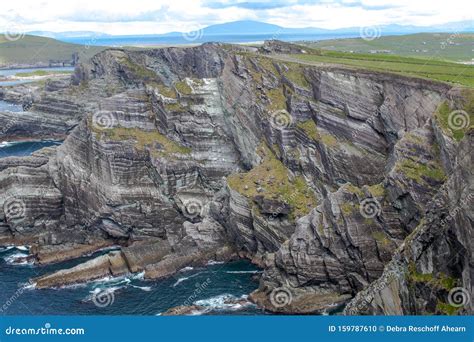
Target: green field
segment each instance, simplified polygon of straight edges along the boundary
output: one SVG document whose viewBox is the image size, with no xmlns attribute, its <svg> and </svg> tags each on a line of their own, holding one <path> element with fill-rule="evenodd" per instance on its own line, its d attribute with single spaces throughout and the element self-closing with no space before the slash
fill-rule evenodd
<svg viewBox="0 0 474 342">
<path fill-rule="evenodd" d="M 438 60 L 397 56 L 382 54 L 362 54 L 323 50 L 312 50 L 307 54 L 296 54 L 285 57 L 292 61 L 297 61 L 311 64 L 320 63 L 341 65 L 364 69 L 388 72 L 431 79 L 474 87 L 474 66 Z"/>
<path fill-rule="evenodd" d="M 88 47 L 80 45 L 62 42 L 54 39 L 27 35 L 16 41 L 10 41 L 6 39 L 4 35 L 0 34 L 0 66 L 6 66 L 18 64 L 28 64 L 32 65 L 43 64 L 48 64 L 50 60 L 71 60 L 73 53 L 78 53 L 81 60 L 84 60 L 105 49 L 104 47 L 92 46 Z"/>
<path fill-rule="evenodd" d="M 465 62 L 472 61 L 474 45 L 474 33 L 465 33 L 461 34 L 451 33 L 421 33 L 415 34 L 396 36 L 383 36 L 370 41 L 365 40 L 361 38 L 327 40 L 314 42 L 304 42 L 303 45 L 315 48 L 320 48 L 328 50 L 361 53 L 382 52 L 386 54 L 410 57 L 420 57 L 430 59 L 438 59 L 459 62 Z"/>
<path fill-rule="evenodd" d="M 39 70 L 35 70 L 37 71 L 29 72 L 24 72 L 16 73 L 15 76 L 18 77 L 29 77 L 42 76 L 61 75 L 66 74 L 70 74 L 73 72 L 71 71 L 53 71 Z"/>
</svg>

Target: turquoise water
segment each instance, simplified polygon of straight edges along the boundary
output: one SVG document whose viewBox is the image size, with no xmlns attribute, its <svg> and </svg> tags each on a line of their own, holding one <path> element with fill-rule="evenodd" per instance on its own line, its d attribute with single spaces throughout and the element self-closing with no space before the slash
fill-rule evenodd
<svg viewBox="0 0 474 342">
<path fill-rule="evenodd" d="M 12 112 L 16 112 L 18 113 L 23 112 L 23 108 L 21 104 L 17 104 L 8 102 L 1 100 L 0 101 L 0 112 L 7 112 L 5 111 Z"/>
<path fill-rule="evenodd" d="M 83 258 L 54 265 L 44 266 L 36 266 L 25 263 L 21 265 L 13 263 L 16 258 L 27 255 L 28 251 L 24 248 L 0 247 L 0 303 L 8 303 L 6 310 L 0 311 L 0 315 L 14 315 L 18 314 L 37 315 L 54 315 L 157 315 L 174 306 L 196 303 L 206 307 L 205 314 L 261 314 L 262 312 L 253 305 L 225 304 L 225 299 L 236 299 L 243 298 L 259 286 L 253 276 L 261 271 L 247 261 L 237 261 L 224 264 L 211 264 L 205 267 L 185 268 L 172 277 L 156 281 L 143 280 L 141 273 L 132 276 L 107 279 L 87 284 L 57 289 L 35 289 L 27 284 L 28 279 L 67 267 L 71 267 L 92 257 Z M 94 293 L 107 293 L 107 306 L 99 307 L 94 302 Z"/>
<path fill-rule="evenodd" d="M 2 78 L 16 75 L 17 73 L 32 72 L 40 70 L 49 71 L 73 71 L 75 67 L 51 67 L 49 68 L 28 68 L 6 69 L 0 69 L 0 79 Z M 35 81 L 38 79 L 30 78 L 27 78 L 19 80 L 6 80 L 0 81 L 0 86 L 12 86 L 26 83 L 30 83 Z"/>
<path fill-rule="evenodd" d="M 14 156 L 29 156 L 34 152 L 42 148 L 52 146 L 57 146 L 61 144 L 61 141 L 48 140 L 38 141 L 14 142 L 3 142 L 2 143 L 0 139 L 0 158 Z"/>
<path fill-rule="evenodd" d="M 277 39 L 287 41 L 319 40 L 354 37 L 358 35 L 353 33 L 346 34 L 342 33 L 334 34 L 282 34 L 277 32 L 273 33 L 244 35 L 240 34 L 218 35 L 199 34 L 199 30 L 194 37 L 191 33 L 191 37 L 187 39 L 181 35 L 169 36 L 148 35 L 101 37 L 87 37 L 61 38 L 62 41 L 89 46 L 87 45 L 108 46 L 136 46 L 159 45 L 198 44 L 208 42 L 242 43 L 257 42 L 263 42 L 264 40 Z"/>
</svg>

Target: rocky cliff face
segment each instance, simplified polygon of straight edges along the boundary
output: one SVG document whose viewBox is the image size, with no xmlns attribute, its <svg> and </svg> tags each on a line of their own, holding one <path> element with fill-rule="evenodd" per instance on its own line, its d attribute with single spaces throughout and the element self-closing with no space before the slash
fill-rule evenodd
<svg viewBox="0 0 474 342">
<path fill-rule="evenodd" d="M 0 242 L 31 241 L 39 262 L 64 260 L 101 246 L 119 243 L 121 251 L 36 281 L 42 287 L 87 280 L 109 274 L 144 271 L 148 278 L 164 277 L 185 266 L 213 259 L 226 260 L 236 256 L 250 258 L 265 269 L 259 288 L 251 299 L 272 312 L 315 313 L 333 310 L 350 302 L 345 313 L 440 313 L 447 308 L 446 296 L 452 288 L 463 287 L 472 293 L 472 186 L 469 124 L 453 127 L 453 110 L 469 121 L 472 116 L 472 91 L 438 83 L 394 75 L 330 67 L 318 67 L 282 61 L 248 49 L 218 44 L 207 44 L 197 47 L 139 51 L 105 50 L 77 68 L 70 84 L 37 91 L 32 113 L 46 113 L 58 121 L 57 130 L 68 135 L 63 145 L 26 158 L 5 158 L 0 160 L 0 188 L 6 195 L 0 201 L 4 209 L 0 229 Z M 378 286 L 392 269 L 397 271 L 389 286 Z M 452 220 L 446 221 L 447 213 L 458 208 Z M 46 128 L 54 121 L 45 115 Z M 472 313 L 472 306 L 459 311 Z"/>
</svg>

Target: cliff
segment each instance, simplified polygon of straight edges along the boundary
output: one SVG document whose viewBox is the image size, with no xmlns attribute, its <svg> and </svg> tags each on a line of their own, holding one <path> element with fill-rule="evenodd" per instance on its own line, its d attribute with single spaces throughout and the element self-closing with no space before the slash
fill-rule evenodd
<svg viewBox="0 0 474 342">
<path fill-rule="evenodd" d="M 96 54 L 91 60 L 78 66 L 70 82 L 35 90 L 30 116 L 40 117 L 44 125 L 23 125 L 22 132 L 46 136 L 57 133 L 67 135 L 63 145 L 26 158 L 0 158 L 0 204 L 5 210 L 0 215 L 0 242 L 30 241 L 39 263 L 75 258 L 88 250 L 111 244 L 122 245 L 121 250 L 68 270 L 36 279 L 38 287 L 48 287 L 124 273 L 144 271 L 147 278 L 162 278 L 186 266 L 239 257 L 249 258 L 264 268 L 259 288 L 250 298 L 269 311 L 289 313 L 322 313 L 346 306 L 345 313 L 394 314 L 444 313 L 450 289 L 460 287 L 472 292 L 472 180 L 470 156 L 473 137 L 468 125 L 453 127 L 453 110 L 469 121 L 472 117 L 473 92 L 446 84 L 389 74 L 324 66 L 313 66 L 281 61 L 256 51 L 224 44 L 206 44 L 197 47 L 131 51 L 112 49 Z M 390 272 L 391 285 L 378 286 Z M 472 307 L 465 306 L 459 313 L 472 313 Z M 3 113 L 7 124 L 14 119 Z M 457 208 L 453 219 L 445 220 Z M 12 137 L 20 130 L 10 129 Z"/>
</svg>

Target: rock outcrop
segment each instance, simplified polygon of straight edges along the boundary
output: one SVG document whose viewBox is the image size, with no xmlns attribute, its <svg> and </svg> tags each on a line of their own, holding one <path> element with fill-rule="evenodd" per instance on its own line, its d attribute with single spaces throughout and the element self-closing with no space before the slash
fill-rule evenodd
<svg viewBox="0 0 474 342">
<path fill-rule="evenodd" d="M 84 251 L 111 245 L 122 247 L 71 269 L 35 279 L 38 287 L 57 286 L 130 272 L 144 272 L 147 279 L 167 276 L 186 266 L 246 256 L 264 268 L 259 288 L 250 298 L 268 311 L 288 313 L 322 313 L 338 309 L 349 303 L 346 313 L 435 313 L 446 309 L 446 294 L 456 285 L 472 291 L 472 214 L 467 199 L 472 198 L 469 124 L 457 130 L 448 124 L 453 110 L 461 110 L 472 118 L 473 91 L 440 83 L 392 74 L 290 63 L 248 49 L 222 44 L 206 44 L 197 47 L 131 51 L 116 49 L 105 50 L 77 67 L 70 83 L 37 90 L 30 115 L 7 131 L 5 137 L 27 134 L 38 126 L 32 123 L 40 112 L 46 131 L 68 136 L 61 146 L 23 158 L 0 159 L 0 190 L 7 195 L 0 199 L 0 241 L 31 240 L 39 262 L 56 262 L 74 257 L 73 249 Z M 300 47 L 271 43 L 264 47 L 272 53 L 304 53 Z M 456 209 L 460 202 L 465 203 L 453 219 L 441 226 L 447 211 Z M 437 290 L 428 293 L 427 284 L 417 280 L 427 278 L 431 273 Z M 378 290 L 393 268 L 397 270 L 391 285 Z M 67 246 L 56 258 L 50 254 Z M 374 299 L 360 306 L 368 294 Z M 459 311 L 472 314 L 472 306 Z M 7 113 L 0 120 L 9 121 Z"/>
</svg>

